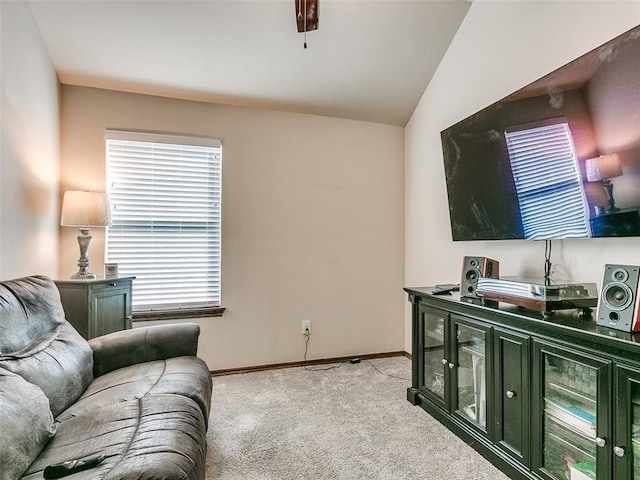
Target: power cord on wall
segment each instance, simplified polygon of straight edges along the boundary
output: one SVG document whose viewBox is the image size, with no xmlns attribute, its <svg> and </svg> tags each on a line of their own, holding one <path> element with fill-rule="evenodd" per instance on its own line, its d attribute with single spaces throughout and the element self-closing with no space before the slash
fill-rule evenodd
<svg viewBox="0 0 640 480">
<path fill-rule="evenodd" d="M 307 365 L 307 358 L 308 346 L 310 338 L 310 333 L 306 331 L 305 335 L 305 339 L 304 362 L 304 369 L 308 371 L 325 371 L 340 368 L 342 365 L 342 363 L 337 364 L 326 367 L 321 367 L 309 368 Z"/>
</svg>

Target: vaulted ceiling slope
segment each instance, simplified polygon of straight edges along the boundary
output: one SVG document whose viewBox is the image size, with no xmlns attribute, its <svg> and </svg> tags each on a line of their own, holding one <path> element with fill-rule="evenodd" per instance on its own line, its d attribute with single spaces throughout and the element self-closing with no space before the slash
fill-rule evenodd
<svg viewBox="0 0 640 480">
<path fill-rule="evenodd" d="M 471 5 L 470 0 L 319 0 L 319 29 L 307 34 L 308 49 L 303 48 L 304 34 L 297 32 L 294 0 L 27 0 L 62 83 L 218 103 L 306 113 L 405 126 Z"/>
</svg>

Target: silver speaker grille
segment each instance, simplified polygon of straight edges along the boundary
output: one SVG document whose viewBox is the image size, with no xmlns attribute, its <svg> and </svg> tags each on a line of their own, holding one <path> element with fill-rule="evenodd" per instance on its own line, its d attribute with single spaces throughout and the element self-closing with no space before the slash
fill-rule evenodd
<svg viewBox="0 0 640 480">
<path fill-rule="evenodd" d="M 608 308 L 615 311 L 620 311 L 629 307 L 633 300 L 633 292 L 626 284 L 619 282 L 614 282 L 607 284 L 602 293 L 602 299 Z"/>
</svg>

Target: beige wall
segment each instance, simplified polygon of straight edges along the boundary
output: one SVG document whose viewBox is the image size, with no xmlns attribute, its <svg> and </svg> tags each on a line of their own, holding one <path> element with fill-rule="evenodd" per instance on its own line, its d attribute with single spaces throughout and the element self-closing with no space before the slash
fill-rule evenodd
<svg viewBox="0 0 640 480">
<path fill-rule="evenodd" d="M 486 256 L 500 260 L 500 275 L 543 275 L 544 242 L 522 241 L 452 242 L 449 221 L 440 136 L 442 130 L 548 73 L 640 23 L 640 3 L 611 1 L 541 2 L 475 1 L 407 126 L 405 136 L 405 285 L 416 286 L 459 281 L 463 255 Z M 553 241 L 552 259 L 557 278 L 599 283 L 604 263 L 640 264 L 640 251 L 637 238 Z M 405 349 L 410 350 L 411 329 L 408 302 L 405 306 Z"/>
<path fill-rule="evenodd" d="M 1 29 L 0 112 L 0 280 L 33 274 L 45 274 L 53 277 L 57 274 L 58 228 L 59 96 L 59 86 L 56 74 L 27 4 L 23 2 L 4 2 L 0 3 Z"/>
<path fill-rule="evenodd" d="M 403 350 L 403 256 L 404 128 L 306 115 L 224 106 L 78 87 L 62 86 L 62 144 L 61 189 L 104 189 L 104 131 L 108 128 L 167 132 L 220 138 L 223 143 L 223 275 L 222 302 L 227 309 L 223 317 L 199 320 L 203 332 L 200 353 L 213 370 L 302 360 L 304 351 L 301 320 L 312 320 L 308 359 Z M 60 272 L 63 277 L 76 271 L 77 249 L 74 229 L 62 228 L 60 247 Z M 91 248 L 92 271 L 99 272 L 103 262 L 103 231 L 94 228 L 94 243 Z"/>
</svg>

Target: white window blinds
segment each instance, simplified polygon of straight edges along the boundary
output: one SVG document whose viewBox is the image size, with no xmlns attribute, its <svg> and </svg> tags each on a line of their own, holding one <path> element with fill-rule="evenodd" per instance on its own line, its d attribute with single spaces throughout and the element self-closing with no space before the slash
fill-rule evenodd
<svg viewBox="0 0 640 480">
<path fill-rule="evenodd" d="M 590 235 L 585 197 L 571 134 L 567 123 L 559 123 L 548 125 L 505 133 L 509 156 L 517 192 L 525 238 L 538 239 L 585 237 Z"/>
<path fill-rule="evenodd" d="M 112 224 L 107 233 L 107 257 L 109 262 L 118 262 L 120 275 L 134 275 L 133 310 L 157 310 L 220 305 L 221 224 L 221 144 L 219 140 L 117 131 L 106 131 L 107 185 L 113 207 Z"/>
</svg>

